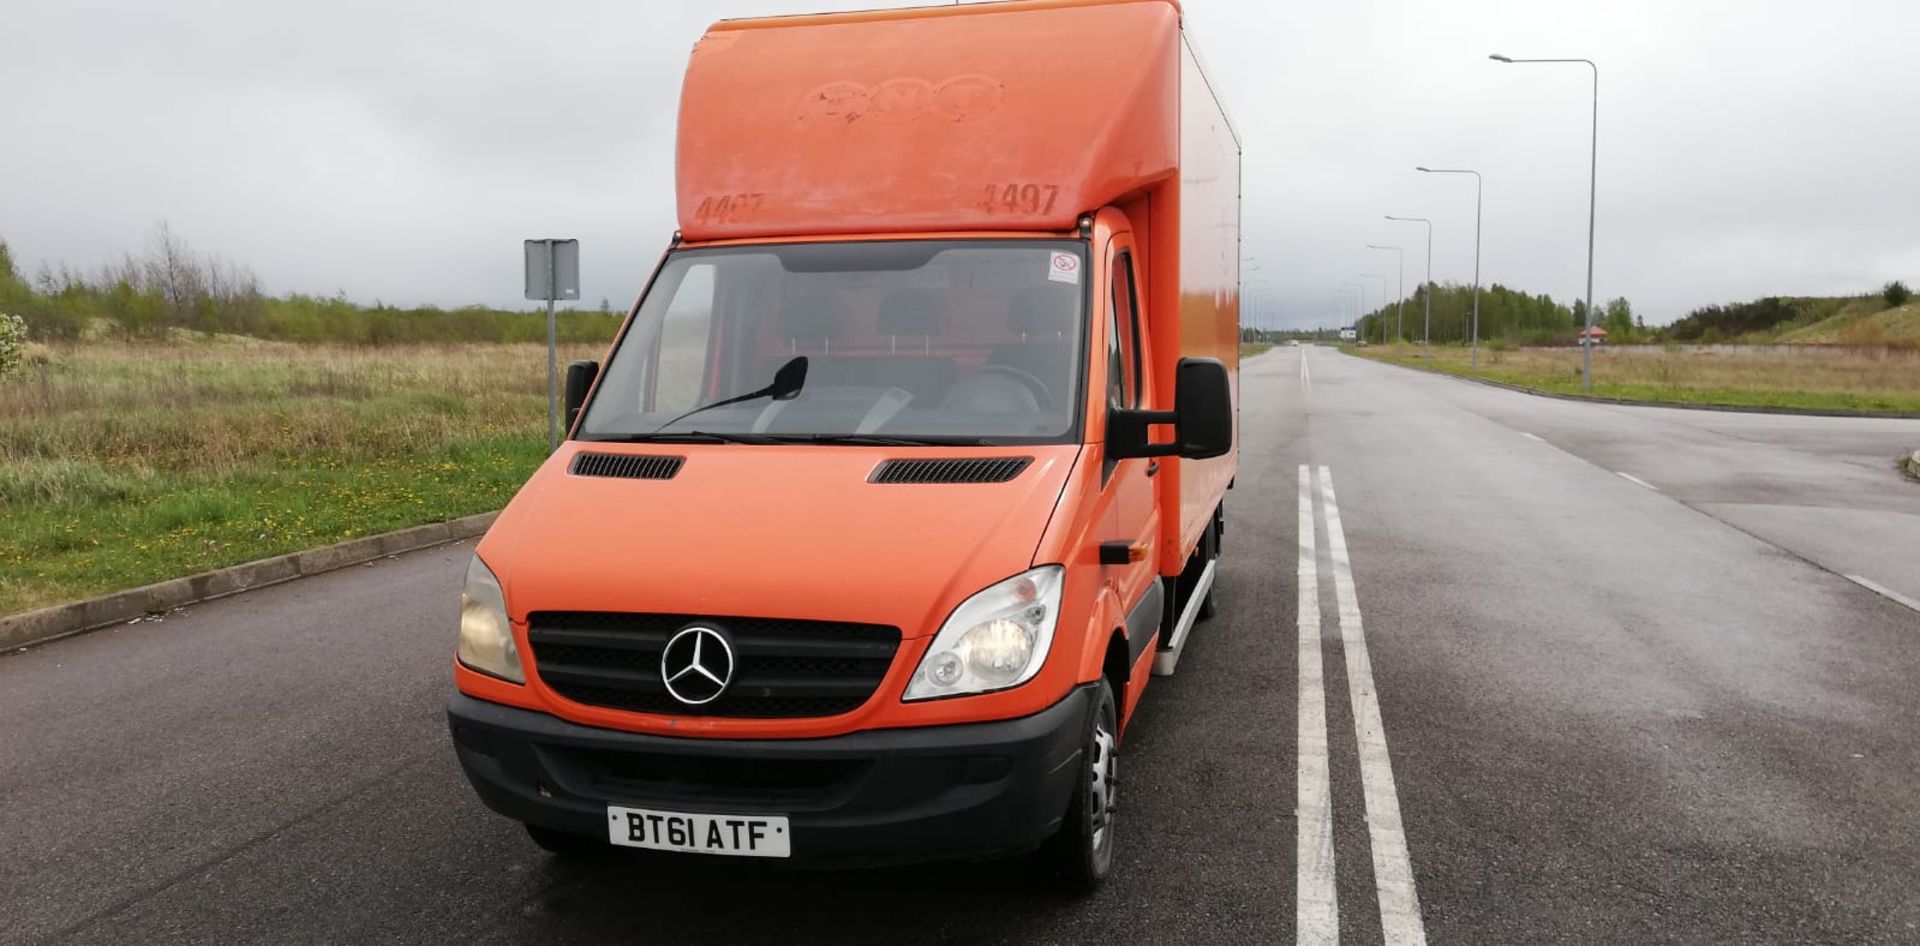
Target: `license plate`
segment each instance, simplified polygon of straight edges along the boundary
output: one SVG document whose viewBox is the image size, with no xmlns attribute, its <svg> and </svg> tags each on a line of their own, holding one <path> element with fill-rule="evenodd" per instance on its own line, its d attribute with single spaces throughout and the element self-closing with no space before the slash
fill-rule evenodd
<svg viewBox="0 0 1920 946">
<path fill-rule="evenodd" d="M 781 816 L 756 816 L 700 814 L 609 806 L 609 840 L 613 845 L 646 849 L 735 856 L 785 858 L 790 856 L 790 834 L 788 818 Z"/>
</svg>

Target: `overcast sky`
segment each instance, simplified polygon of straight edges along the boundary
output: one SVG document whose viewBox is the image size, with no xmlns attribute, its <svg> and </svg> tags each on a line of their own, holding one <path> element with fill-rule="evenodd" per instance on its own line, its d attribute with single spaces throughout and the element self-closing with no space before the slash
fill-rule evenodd
<svg viewBox="0 0 1920 946">
<path fill-rule="evenodd" d="M 1465 283 L 1472 277 L 1473 179 L 1416 174 L 1415 165 L 1473 167 L 1486 175 L 1483 279 L 1572 300 L 1584 282 L 1590 77 L 1584 65 L 1497 65 L 1486 56 L 1593 58 L 1601 67 L 1596 296 L 1627 296 L 1651 323 L 1668 321 L 1697 305 L 1769 295 L 1861 292 L 1894 278 L 1920 280 L 1920 4 L 1907 0 L 1478 0 L 1314 3 L 1273 0 L 1187 0 L 1188 22 L 1244 136 L 1248 282 L 1286 325 L 1343 322 L 1334 291 L 1361 271 L 1391 271 L 1392 255 L 1365 251 L 1367 241 L 1406 244 L 1409 288 L 1422 276 L 1423 227 L 1380 220 L 1387 213 L 1434 218 L 1433 276 Z M 714 18 L 887 5 L 859 0 L 751 0 L 488 3 L 329 2 L 0 0 L 0 233 L 29 270 L 42 259 L 90 268 L 142 244 L 163 218 L 196 248 L 252 266 L 269 291 L 344 292 L 362 302 L 520 305 L 520 240 L 531 235 L 581 238 L 585 300 L 628 304 L 673 230 L 672 152 L 679 79 L 692 43 Z M 1060 61 L 1107 69 L 1095 51 L 1078 50 Z"/>
</svg>

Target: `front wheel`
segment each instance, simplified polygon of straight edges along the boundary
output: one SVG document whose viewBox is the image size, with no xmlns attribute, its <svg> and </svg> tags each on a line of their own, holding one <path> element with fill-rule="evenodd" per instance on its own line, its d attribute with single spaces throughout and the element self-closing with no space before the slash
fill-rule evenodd
<svg viewBox="0 0 1920 946">
<path fill-rule="evenodd" d="M 1045 853 L 1058 869 L 1063 886 L 1072 893 L 1089 894 L 1099 887 L 1110 871 L 1113 854 L 1114 801 L 1117 784 L 1118 733 L 1116 700 L 1110 684 L 1103 679 L 1097 686 L 1096 705 L 1086 728 L 1080 769 L 1061 829 L 1049 842 Z"/>
</svg>

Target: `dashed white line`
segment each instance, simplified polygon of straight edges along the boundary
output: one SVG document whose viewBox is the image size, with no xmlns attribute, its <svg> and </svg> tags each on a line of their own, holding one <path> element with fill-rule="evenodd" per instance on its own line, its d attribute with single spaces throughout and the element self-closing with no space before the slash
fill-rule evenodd
<svg viewBox="0 0 1920 946">
<path fill-rule="evenodd" d="M 1306 465 L 1299 466 L 1298 501 L 1299 548 L 1297 578 L 1298 618 L 1298 749 L 1296 811 L 1297 834 L 1296 925 L 1297 943 L 1332 946 L 1338 942 L 1338 919 L 1332 827 L 1329 755 L 1322 661 L 1321 621 L 1311 469 Z"/>
<path fill-rule="evenodd" d="M 1389 946 L 1424 946 L 1426 939 L 1380 711 L 1374 684 L 1349 558 L 1329 467 L 1320 466 L 1321 495 L 1326 521 L 1346 664 L 1346 674 L 1355 723 L 1362 781 L 1384 942 Z"/>
<path fill-rule="evenodd" d="M 1645 488 L 1656 492 L 1660 491 L 1658 487 L 1629 473 L 1621 471 L 1615 471 L 1617 475 L 1629 481 Z"/>
<path fill-rule="evenodd" d="M 1303 395 L 1311 395 L 1311 380 L 1307 362 L 1306 348 L 1304 346 L 1299 349 L 1300 371 L 1300 381 Z"/>
<path fill-rule="evenodd" d="M 1521 431 L 1521 436 L 1537 442 L 1545 442 L 1544 438 L 1530 432 Z"/>
<path fill-rule="evenodd" d="M 1920 602 L 1879 584 L 1869 579 L 1855 575 L 1845 575 L 1844 577 L 1858 585 L 1917 612 L 1920 612 Z"/>
</svg>

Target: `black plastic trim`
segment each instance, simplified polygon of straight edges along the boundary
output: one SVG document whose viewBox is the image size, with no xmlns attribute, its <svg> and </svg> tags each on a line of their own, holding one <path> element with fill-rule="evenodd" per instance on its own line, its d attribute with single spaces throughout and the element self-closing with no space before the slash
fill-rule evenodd
<svg viewBox="0 0 1920 946">
<path fill-rule="evenodd" d="M 1164 594 L 1163 583 L 1158 579 L 1148 584 L 1148 590 L 1129 612 L 1126 620 L 1128 636 L 1129 668 L 1136 664 L 1160 628 L 1165 608 L 1163 598 Z"/>
<path fill-rule="evenodd" d="M 1014 480 L 1032 464 L 1032 457 L 1015 457 L 907 458 L 884 460 L 873 469 L 868 478 L 868 483 L 883 484 L 994 484 Z"/>
<path fill-rule="evenodd" d="M 669 455 L 580 452 L 575 455 L 569 465 L 568 472 L 576 476 L 585 476 L 653 480 L 673 479 L 684 465 L 685 457 Z"/>
</svg>

